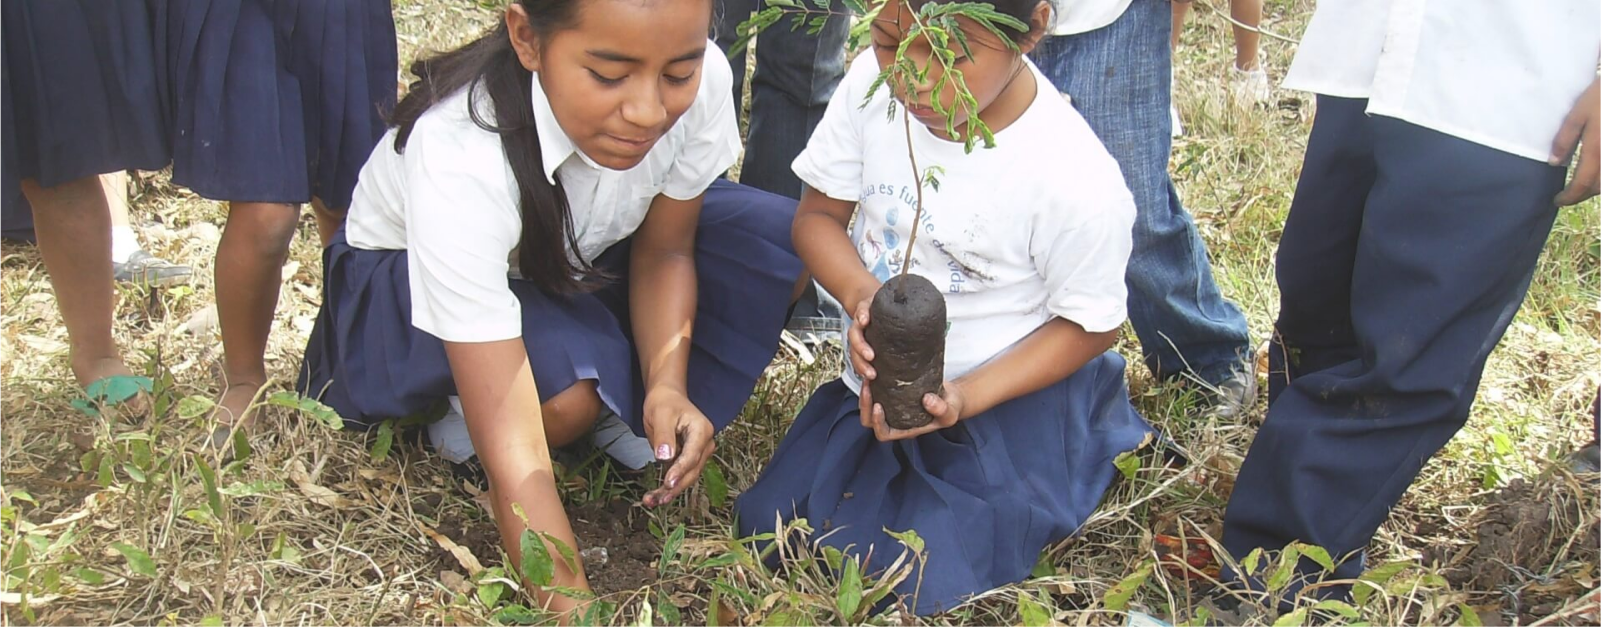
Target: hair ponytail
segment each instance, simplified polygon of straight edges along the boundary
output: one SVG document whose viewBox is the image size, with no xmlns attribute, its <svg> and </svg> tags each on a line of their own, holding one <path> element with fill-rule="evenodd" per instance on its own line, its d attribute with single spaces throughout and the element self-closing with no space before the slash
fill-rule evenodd
<svg viewBox="0 0 1601 627">
<path fill-rule="evenodd" d="M 475 124 L 499 135 L 518 187 L 522 229 L 516 256 L 520 273 L 548 295 L 560 296 L 582 292 L 603 276 L 586 261 L 567 254 L 577 246 L 570 208 L 559 180 L 553 185 L 546 177 L 531 99 L 533 74 L 522 66 L 511 43 L 505 21 L 480 38 L 457 49 L 415 62 L 410 69 L 417 79 L 397 105 L 389 123 L 398 127 L 394 149 L 402 153 L 417 120 L 435 104 L 464 88 L 469 90 L 469 107 Z M 519 0 L 542 39 L 571 23 L 579 0 Z M 480 84 L 493 103 L 494 123 L 481 119 L 475 100 Z"/>
</svg>

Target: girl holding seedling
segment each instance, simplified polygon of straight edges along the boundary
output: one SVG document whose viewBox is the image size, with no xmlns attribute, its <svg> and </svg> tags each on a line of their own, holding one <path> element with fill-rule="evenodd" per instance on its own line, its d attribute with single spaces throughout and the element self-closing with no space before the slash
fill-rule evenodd
<svg viewBox="0 0 1601 627">
<path fill-rule="evenodd" d="M 453 395 L 489 481 L 494 513 L 511 563 L 520 563 L 519 539 L 528 527 L 572 548 L 576 544 L 556 489 L 549 450 L 588 434 L 603 414 L 619 416 L 665 466 L 662 485 L 644 496 L 646 506 L 666 504 L 694 483 L 714 447 L 713 432 L 732 422 L 774 353 L 801 265 L 788 239 L 795 201 L 715 179 L 735 161 L 740 148 L 729 65 L 708 38 L 713 0 L 521 0 L 510 5 L 500 26 L 472 43 L 412 66 L 419 79 L 397 107 L 392 128 L 363 168 L 345 228 L 325 251 L 325 300 L 307 352 L 302 388 L 321 397 L 349 421 L 363 425 L 440 410 Z M 557 560 L 552 586 L 587 589 L 581 565 Z M 570 609 L 575 599 L 541 593 L 552 608 Z"/>
<path fill-rule="evenodd" d="M 1072 534 L 1092 512 L 1115 474 L 1114 458 L 1141 445 L 1152 432 L 1128 401 L 1123 360 L 1110 350 L 1126 312 L 1125 268 L 1130 252 L 1134 204 L 1115 163 L 1083 120 L 1025 56 L 1046 32 L 1052 15 L 1046 0 L 997 0 L 985 23 L 961 16 L 934 33 L 942 4 L 889 0 L 871 24 L 874 54 L 858 57 L 794 169 L 806 185 L 793 229 L 796 247 L 809 271 L 851 311 L 846 372 L 814 393 L 758 481 L 738 501 L 739 530 L 748 535 L 774 531 L 775 518 L 807 518 L 822 543 L 871 560 L 868 571 L 883 571 L 901 550 L 885 531 L 915 530 L 925 544 L 926 563 L 896 587 L 902 602 L 919 614 L 948 610 L 974 594 L 1027 577 L 1043 548 Z M 870 343 L 875 298 L 887 298 L 879 283 L 904 270 L 928 280 L 943 295 L 949 324 L 920 340 L 944 346 L 944 384 L 921 398 L 921 416 L 891 416 L 870 392 L 880 376 L 899 383 L 919 374 L 878 370 L 891 350 Z M 882 67 L 901 67 L 904 59 L 916 68 L 879 84 Z M 967 150 L 992 138 L 994 148 Z M 938 181 L 920 189 L 930 171 Z"/>
</svg>

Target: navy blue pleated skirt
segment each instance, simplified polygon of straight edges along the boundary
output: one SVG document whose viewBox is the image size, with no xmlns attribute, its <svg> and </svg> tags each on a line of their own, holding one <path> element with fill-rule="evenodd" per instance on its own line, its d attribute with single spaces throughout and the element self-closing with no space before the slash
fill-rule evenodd
<svg viewBox="0 0 1601 627">
<path fill-rule="evenodd" d="M 225 201 L 303 203 L 316 196 L 332 209 L 347 208 L 361 167 L 385 131 L 384 117 L 396 104 L 398 55 L 390 0 L 162 0 L 158 23 L 174 111 L 173 180 L 206 198 Z"/>
<path fill-rule="evenodd" d="M 796 201 L 720 180 L 706 192 L 696 237 L 697 307 L 687 379 L 689 398 L 720 429 L 732 422 L 746 402 L 759 376 L 775 356 L 793 287 L 802 270 L 789 239 Z M 302 393 L 323 399 L 353 427 L 368 427 L 386 419 L 426 414 L 456 391 L 441 339 L 413 327 L 406 252 L 355 249 L 344 242 L 342 233 L 325 251 L 324 301 L 309 342 L 298 386 Z M 594 380 L 605 404 L 642 436 L 643 382 L 631 337 L 628 304 L 628 241 L 602 254 L 595 266 L 619 278 L 597 292 L 562 299 L 549 297 L 526 281 L 509 280 L 522 306 L 523 336 L 541 400 L 547 400 L 581 380 Z"/>
<path fill-rule="evenodd" d="M 20 191 L 21 180 L 33 179 L 46 188 L 90 176 L 127 169 L 161 169 L 169 162 L 168 121 L 163 103 L 153 24 L 153 8 L 144 0 L 6 0 L 0 4 L 0 101 L 0 132 L 4 164 L 0 164 L 0 202 L 4 202 L 7 235 L 28 236 L 17 222 L 29 215 Z"/>
<path fill-rule="evenodd" d="M 1097 507 L 1117 471 L 1112 463 L 1119 454 L 1140 447 L 1153 432 L 1129 402 L 1122 357 L 1110 352 L 1093 359 L 1072 376 L 1045 389 L 1011 401 L 945 429 L 909 441 L 881 442 L 859 422 L 858 396 L 837 379 L 815 391 L 755 484 L 737 499 L 738 529 L 745 536 L 771 532 L 776 518 L 806 518 L 824 544 L 864 558 L 872 551 L 868 572 L 885 569 L 904 549 L 884 531 L 915 530 L 925 542 L 927 561 L 919 583 L 916 570 L 895 592 L 918 615 L 950 610 L 973 595 L 1027 578 L 1043 549 L 1074 534 Z"/>
</svg>

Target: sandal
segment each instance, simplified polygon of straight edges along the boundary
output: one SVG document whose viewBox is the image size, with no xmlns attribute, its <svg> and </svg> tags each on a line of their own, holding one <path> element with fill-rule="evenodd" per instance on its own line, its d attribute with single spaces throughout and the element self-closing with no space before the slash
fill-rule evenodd
<svg viewBox="0 0 1601 627">
<path fill-rule="evenodd" d="M 167 287 L 188 282 L 193 275 L 192 267 L 174 263 L 152 255 L 142 249 L 131 254 L 126 262 L 113 263 L 114 280 L 118 282 L 155 287 Z"/>
</svg>

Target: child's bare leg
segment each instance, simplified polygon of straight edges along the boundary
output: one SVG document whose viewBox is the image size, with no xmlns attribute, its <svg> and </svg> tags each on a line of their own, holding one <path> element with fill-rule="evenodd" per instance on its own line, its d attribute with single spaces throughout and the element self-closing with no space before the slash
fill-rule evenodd
<svg viewBox="0 0 1601 627">
<path fill-rule="evenodd" d="M 55 293 L 58 306 L 68 331 L 71 367 L 79 385 L 84 386 L 106 377 L 132 374 L 121 357 L 112 335 L 112 322 L 115 294 L 113 289 L 111 263 L 111 223 L 106 196 L 97 176 L 89 176 L 52 187 L 42 187 L 33 179 L 21 181 L 22 191 L 33 208 L 38 246 Z"/>
<path fill-rule="evenodd" d="M 1175 0 L 1172 4 L 1172 21 L 1170 47 L 1176 49 L 1179 44 L 1186 19 L 1192 4 L 1192 0 Z"/>
<path fill-rule="evenodd" d="M 320 198 L 314 198 L 311 203 L 322 248 L 326 248 L 338 230 L 344 224 L 346 213 L 329 209 Z"/>
<path fill-rule="evenodd" d="M 1239 69 L 1249 71 L 1258 69 L 1260 65 L 1258 56 L 1260 40 L 1260 33 L 1257 29 L 1260 25 L 1263 9 L 1262 0 L 1230 0 L 1231 17 L 1236 23 L 1233 27 L 1234 42 L 1236 55 L 1235 66 Z"/>
<path fill-rule="evenodd" d="M 217 253 L 215 273 L 219 320 L 223 336 L 225 389 L 221 402 L 220 421 L 227 425 L 243 426 L 253 417 L 245 414 L 249 404 L 266 380 L 264 355 L 279 295 L 281 274 L 298 221 L 298 207 L 289 204 L 231 202 L 229 215 Z"/>
</svg>

